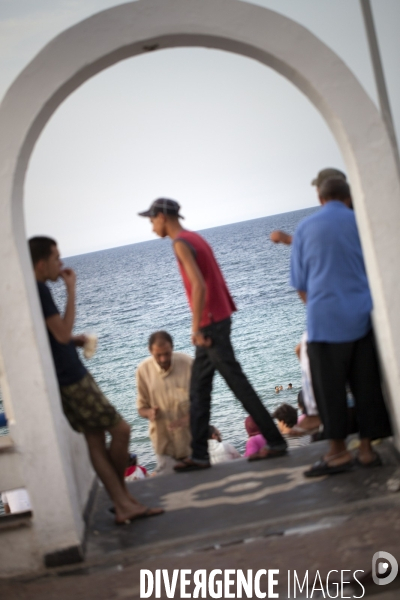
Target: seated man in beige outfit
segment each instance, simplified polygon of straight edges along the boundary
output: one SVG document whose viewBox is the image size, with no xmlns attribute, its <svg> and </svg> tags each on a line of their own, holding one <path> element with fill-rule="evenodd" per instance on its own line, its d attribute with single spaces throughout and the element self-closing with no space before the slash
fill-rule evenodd
<svg viewBox="0 0 400 600">
<path fill-rule="evenodd" d="M 173 341 L 170 335 L 164 331 L 157 331 L 150 336 L 148 345 L 151 356 L 145 360 L 138 366 L 136 374 L 137 384 L 137 408 L 140 416 L 149 419 L 149 433 L 157 459 L 156 474 L 172 473 L 176 461 L 189 455 L 191 438 L 189 422 L 189 389 L 193 359 L 184 353 L 173 352 Z"/>
</svg>

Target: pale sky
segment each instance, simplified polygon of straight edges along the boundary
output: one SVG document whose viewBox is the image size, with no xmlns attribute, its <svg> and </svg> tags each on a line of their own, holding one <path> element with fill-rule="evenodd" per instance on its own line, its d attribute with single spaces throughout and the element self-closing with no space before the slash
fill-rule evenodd
<svg viewBox="0 0 400 600">
<path fill-rule="evenodd" d="M 137 216 L 138 211 L 146 209 L 157 196 L 168 196 L 180 202 L 188 229 L 200 229 L 285 212 L 316 205 L 315 191 L 309 182 L 322 167 L 333 166 L 344 169 L 344 164 L 332 134 L 316 109 L 292 84 L 270 69 L 250 59 L 220 51 L 193 48 L 164 50 L 126 60 L 97 75 L 72 94 L 56 111 L 37 142 L 30 162 L 25 189 L 26 235 L 47 234 L 57 239 L 64 256 L 153 239 L 149 222 Z M 0 0 L 0 93 L 1 97 L 26 64 L 54 37 L 68 27 L 97 12 L 121 3 L 113 0 Z M 370 96 L 376 101 L 376 93 L 359 0 L 252 0 L 257 4 L 280 12 L 307 27 L 341 57 L 355 74 Z M 400 86 L 399 69 L 400 47 L 400 0 L 373 0 L 372 5 L 398 139 L 400 134 Z"/>
</svg>

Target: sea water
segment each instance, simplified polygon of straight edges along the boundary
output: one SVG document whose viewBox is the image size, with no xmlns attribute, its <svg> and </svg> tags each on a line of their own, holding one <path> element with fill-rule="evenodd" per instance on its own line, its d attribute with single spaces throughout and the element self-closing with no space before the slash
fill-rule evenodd
<svg viewBox="0 0 400 600">
<path fill-rule="evenodd" d="M 148 356 L 147 342 L 150 334 L 159 329 L 167 330 L 174 338 L 174 350 L 194 356 L 194 349 L 190 342 L 191 316 L 170 239 L 155 239 L 150 241 L 67 258 L 63 262 L 77 272 L 77 305 L 75 333 L 94 332 L 99 337 L 98 351 L 90 361 L 83 360 L 106 395 L 132 427 L 130 449 L 138 454 L 140 464 L 152 469 L 156 463 L 148 434 L 148 421 L 137 415 L 135 372 L 138 364 Z M 284 401 L 296 406 L 301 379 L 299 365 L 294 349 L 305 327 L 305 309 L 296 292 L 289 285 L 290 247 L 273 244 L 269 239 L 270 232 L 279 228 L 293 234 L 299 221 L 317 209 L 307 209 L 203 230 L 201 234 L 211 245 L 239 310 L 233 316 L 232 340 L 238 360 L 266 407 L 271 411 Z M 221 431 L 224 440 L 228 441 L 243 453 L 247 436 L 244 426 L 246 413 L 218 374 L 214 378 L 211 423 Z M 54 297 L 61 311 L 65 304 L 65 287 L 61 281 L 51 286 Z M 285 391 L 275 394 L 275 385 L 282 385 Z M 293 391 L 287 391 L 288 382 L 293 383 Z"/>
</svg>

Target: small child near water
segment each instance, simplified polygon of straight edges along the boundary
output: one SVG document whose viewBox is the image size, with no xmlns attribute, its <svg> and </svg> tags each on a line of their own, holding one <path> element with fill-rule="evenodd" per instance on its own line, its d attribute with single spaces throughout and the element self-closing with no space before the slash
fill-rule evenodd
<svg viewBox="0 0 400 600">
<path fill-rule="evenodd" d="M 124 477 L 126 482 L 136 481 L 148 477 L 147 469 L 137 464 L 137 455 L 134 453 L 130 453 L 129 456 L 127 466 L 125 470 Z"/>
<path fill-rule="evenodd" d="M 262 435 L 258 427 L 253 418 L 249 415 L 245 420 L 245 427 L 248 434 L 249 438 L 246 443 L 246 446 L 244 456 L 247 457 L 261 450 L 267 443 L 265 439 Z"/>
</svg>

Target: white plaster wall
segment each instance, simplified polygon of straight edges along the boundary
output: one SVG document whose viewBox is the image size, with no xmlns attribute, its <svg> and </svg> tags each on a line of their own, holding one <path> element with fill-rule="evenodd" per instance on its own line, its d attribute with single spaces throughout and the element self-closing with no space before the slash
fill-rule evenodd
<svg viewBox="0 0 400 600">
<path fill-rule="evenodd" d="M 41 550 L 70 545 L 80 537 L 83 526 L 80 515 L 82 492 L 91 473 L 86 467 L 78 478 L 70 460 L 69 441 L 60 409 L 57 387 L 26 245 L 23 214 L 23 188 L 26 169 L 34 144 L 51 115 L 68 95 L 90 77 L 122 59 L 154 49 L 181 46 L 198 46 L 218 48 L 248 56 L 278 71 L 303 91 L 327 121 L 343 153 L 354 194 L 354 202 L 374 300 L 378 338 L 396 426 L 400 425 L 400 316 L 397 306 L 400 290 L 399 268 L 400 239 L 397 235 L 397 225 L 400 221 L 400 185 L 388 136 L 377 110 L 348 68 L 334 53 L 303 27 L 272 11 L 235 0 L 141 0 L 99 13 L 64 32 L 43 49 L 21 74 L 10 88 L 0 108 L 0 265 L 0 344 L 4 351 L 4 365 L 18 428 L 18 440 L 23 448 L 27 486 L 32 496 Z"/>
</svg>

